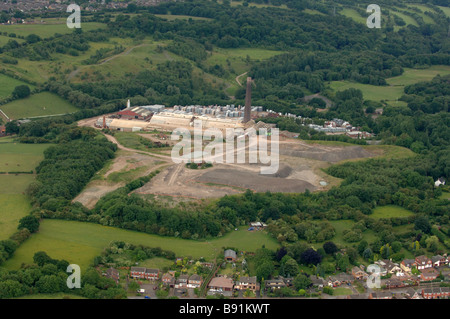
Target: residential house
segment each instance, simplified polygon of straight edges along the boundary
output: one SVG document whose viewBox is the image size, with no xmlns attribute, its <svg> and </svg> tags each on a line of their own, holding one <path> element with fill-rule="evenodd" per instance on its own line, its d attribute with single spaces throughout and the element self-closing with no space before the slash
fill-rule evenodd
<svg viewBox="0 0 450 319">
<path fill-rule="evenodd" d="M 386 270 L 386 274 L 399 275 L 401 276 L 404 275 L 403 269 L 397 264 L 392 262 L 391 260 L 380 260 L 375 262 L 375 264 L 377 264 L 381 267 Z"/>
<path fill-rule="evenodd" d="M 111 267 L 106 270 L 106 277 L 109 278 L 113 279 L 116 283 L 119 283 L 120 274 L 118 270 L 114 268 Z"/>
<path fill-rule="evenodd" d="M 406 291 L 405 295 L 406 294 L 409 299 L 422 299 L 421 294 L 420 292 L 413 289 L 414 288 L 410 288 Z"/>
<path fill-rule="evenodd" d="M 393 278 L 395 279 L 389 279 L 385 280 L 384 284 L 388 289 L 397 288 L 405 287 L 405 283 L 403 281 Z"/>
<path fill-rule="evenodd" d="M 426 268 L 421 271 L 421 273 L 420 277 L 422 281 L 428 281 L 435 280 L 439 275 L 440 274 L 436 269 L 432 268 Z"/>
<path fill-rule="evenodd" d="M 131 277 L 136 278 L 144 279 L 145 278 L 145 274 L 146 268 L 144 267 L 131 267 L 130 273 Z"/>
<path fill-rule="evenodd" d="M 278 278 L 283 280 L 287 287 L 288 286 L 293 286 L 293 284 L 294 278 L 292 277 L 285 277 L 279 276 Z"/>
<path fill-rule="evenodd" d="M 248 289 L 254 292 L 259 291 L 260 289 L 260 285 L 257 280 L 257 277 L 255 276 L 251 277 L 243 276 L 241 277 L 240 277 L 238 281 L 236 281 L 235 285 L 235 289 L 240 290 L 244 290 Z"/>
<path fill-rule="evenodd" d="M 426 255 L 422 255 L 415 258 L 415 261 L 417 265 L 417 269 L 420 270 L 421 270 L 433 267 L 433 265 L 432 260 L 425 256 Z"/>
<path fill-rule="evenodd" d="M 226 250 L 225 249 L 224 256 L 226 261 L 230 261 L 234 262 L 237 258 L 237 255 L 235 251 L 230 249 Z"/>
<path fill-rule="evenodd" d="M 450 288 L 448 287 L 441 287 L 439 288 L 426 288 L 422 289 L 422 297 L 425 299 L 448 299 L 450 296 Z"/>
<path fill-rule="evenodd" d="M 447 262 L 447 258 L 440 255 L 436 255 L 431 258 L 433 266 L 434 267 L 439 267 L 446 264 Z"/>
<path fill-rule="evenodd" d="M 442 178 L 437 179 L 435 182 L 435 186 L 438 187 L 442 185 L 445 185 L 445 179 L 441 177 Z"/>
<path fill-rule="evenodd" d="M 355 267 L 352 268 L 352 274 L 355 279 L 361 280 L 365 280 L 367 279 L 369 275 L 364 271 L 360 269 L 361 268 L 355 266 Z"/>
<path fill-rule="evenodd" d="M 210 282 L 208 285 L 208 289 L 209 288 L 211 292 L 216 292 L 220 293 L 225 292 L 232 292 L 232 291 L 234 287 L 233 279 L 222 276 L 223 277 L 214 277 Z"/>
<path fill-rule="evenodd" d="M 369 294 L 369 299 L 392 299 L 392 293 L 388 292 L 373 292 Z"/>
<path fill-rule="evenodd" d="M 158 280 L 159 278 L 159 269 L 146 269 L 145 272 L 145 279 L 150 280 Z"/>
<path fill-rule="evenodd" d="M 0 127 L 0 137 L 3 136 L 7 135 L 6 134 L 6 126 L 2 125 Z"/>
<path fill-rule="evenodd" d="M 329 277 L 328 282 L 328 286 L 333 287 L 337 287 L 343 284 L 350 283 L 354 280 L 353 276 L 345 273 L 339 273 L 339 274 L 332 276 Z"/>
<path fill-rule="evenodd" d="M 161 278 L 163 284 L 172 288 L 175 286 L 175 277 L 170 273 L 165 273 L 164 275 L 163 273 L 162 280 Z"/>
<path fill-rule="evenodd" d="M 175 288 L 187 288 L 188 284 L 189 276 L 190 275 L 184 274 L 178 277 L 175 282 Z"/>
<path fill-rule="evenodd" d="M 280 278 L 276 279 L 268 280 L 265 280 L 265 287 L 266 289 L 270 289 L 272 291 L 276 289 L 280 289 L 284 287 L 286 287 L 286 283 Z"/>
<path fill-rule="evenodd" d="M 203 281 L 201 276 L 196 274 L 194 274 L 189 277 L 187 285 L 188 288 L 200 288 L 201 285 Z"/>
<path fill-rule="evenodd" d="M 322 289 L 326 284 L 325 280 L 322 278 L 311 274 L 310 279 L 312 283 L 313 287 L 318 287 L 316 288 Z"/>
<path fill-rule="evenodd" d="M 417 267 L 416 261 L 413 259 L 404 259 L 400 264 L 401 269 L 406 273 L 410 273 L 412 270 L 412 269 Z"/>
</svg>

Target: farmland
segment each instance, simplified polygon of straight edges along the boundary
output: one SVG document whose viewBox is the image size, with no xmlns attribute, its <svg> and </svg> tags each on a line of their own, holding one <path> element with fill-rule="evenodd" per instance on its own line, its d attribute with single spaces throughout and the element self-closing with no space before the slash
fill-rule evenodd
<svg viewBox="0 0 450 319">
<path fill-rule="evenodd" d="M 79 265 L 83 270 L 90 264 L 95 256 L 99 255 L 104 247 L 114 240 L 120 240 L 134 244 L 139 244 L 151 247 L 158 247 L 175 252 L 176 256 L 190 256 L 194 258 L 203 257 L 208 260 L 212 260 L 214 256 L 220 252 L 222 247 L 236 247 L 244 251 L 254 251 L 264 245 L 270 249 L 275 249 L 279 246 L 276 241 L 263 232 L 249 232 L 243 227 L 224 236 L 207 241 L 197 241 L 171 237 L 164 237 L 131 231 L 88 223 L 58 220 L 44 220 L 41 224 L 39 232 L 35 234 L 18 248 L 13 258 L 7 261 L 3 266 L 8 269 L 16 269 L 23 263 L 32 263 L 32 257 L 36 251 L 45 251 L 54 258 L 63 259 Z"/>
<path fill-rule="evenodd" d="M 450 74 L 450 66 L 431 66 L 433 67 L 422 69 L 414 69 L 406 68 L 403 74 L 399 76 L 389 78 L 385 81 L 390 85 L 386 86 L 377 86 L 352 82 L 350 81 L 331 81 L 329 87 L 336 92 L 345 90 L 351 88 L 360 89 L 363 93 L 364 100 L 382 101 L 386 101 L 393 106 L 399 106 L 404 105 L 404 101 L 397 101 L 403 95 L 405 86 L 414 84 L 419 82 L 432 80 L 435 76 L 439 75 L 444 76 Z"/>
<path fill-rule="evenodd" d="M 48 146 L 48 144 L 23 144 L 15 142 L 13 138 L 5 137 L 0 139 L 0 172 L 26 172 L 34 170 L 39 163 L 43 158 L 43 152 Z"/>
<path fill-rule="evenodd" d="M 26 24 L 4 25 L 0 25 L 0 32 L 6 32 L 9 34 L 13 33 L 19 36 L 25 37 L 31 34 L 36 34 L 43 38 L 47 38 L 53 36 L 57 33 L 62 34 L 68 34 L 74 32 L 73 29 L 68 28 L 66 24 L 66 19 L 57 20 L 52 21 L 57 23 L 49 24 L 45 23 L 39 24 Z M 82 23 L 82 27 L 83 31 L 88 31 L 106 27 L 106 25 L 102 23 L 92 22 L 86 22 Z"/>
<path fill-rule="evenodd" d="M 35 179 L 35 175 L 31 174 L 0 174 L 0 239 L 6 239 L 17 230 L 18 222 L 21 218 L 28 214 L 31 209 L 31 206 L 25 192 L 29 184 Z M 44 158 L 43 154 L 44 150 L 50 146 L 49 144 L 24 144 L 16 143 L 12 138 L 6 137 L 0 138 L 0 171 L 4 173 L 33 171 L 40 161 Z"/>
<path fill-rule="evenodd" d="M 35 87 L 19 80 L 10 77 L 2 74 L 0 74 L 0 99 L 5 98 L 11 95 L 15 87 L 21 85 L 27 85 L 29 86 L 31 90 Z"/>
<path fill-rule="evenodd" d="M 13 101 L 0 107 L 11 119 L 16 119 L 32 117 L 44 116 L 62 114 L 76 112 L 78 109 L 68 102 L 56 95 L 48 92 L 41 92 L 43 93 L 34 94 L 27 98 Z"/>
</svg>

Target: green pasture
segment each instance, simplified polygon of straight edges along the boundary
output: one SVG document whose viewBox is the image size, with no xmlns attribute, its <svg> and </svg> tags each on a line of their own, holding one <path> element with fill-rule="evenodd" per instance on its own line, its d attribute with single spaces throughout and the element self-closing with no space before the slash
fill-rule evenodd
<svg viewBox="0 0 450 319">
<path fill-rule="evenodd" d="M 408 217 L 413 215 L 413 212 L 410 211 L 401 207 L 392 205 L 388 205 L 386 206 L 380 206 L 375 208 L 370 216 L 371 218 L 378 219 L 384 218 L 385 219 L 400 217 Z"/>
<path fill-rule="evenodd" d="M 49 24 L 51 23 L 37 24 L 24 24 L 4 25 L 0 25 L 0 33 L 6 32 L 9 34 L 14 33 L 18 36 L 23 36 L 25 37 L 31 34 L 35 34 L 43 38 L 48 38 L 55 35 L 56 33 L 63 34 L 68 34 L 74 32 L 74 29 L 68 28 L 65 22 L 67 18 L 66 18 L 63 23 Z M 81 28 L 84 32 L 102 28 L 106 28 L 106 24 L 95 22 L 81 22 Z"/>
<path fill-rule="evenodd" d="M 389 85 L 400 86 L 405 86 L 414 84 L 425 81 L 430 81 L 438 75 L 444 76 L 450 74 L 450 66 L 440 65 L 436 65 L 426 69 L 415 69 L 405 68 L 403 74 L 399 76 L 393 77 L 386 80 Z"/>
<path fill-rule="evenodd" d="M 155 14 L 157 17 L 171 21 L 179 19 L 180 20 L 190 20 L 188 19 L 197 20 L 205 20 L 203 21 L 213 20 L 210 18 L 200 17 L 184 15 L 180 15 L 162 14 Z"/>
<path fill-rule="evenodd" d="M 450 17 L 450 7 L 445 7 L 439 6 L 439 8 L 448 16 L 446 17 Z"/>
<path fill-rule="evenodd" d="M 56 95 L 49 92 L 42 92 L 23 99 L 13 101 L 2 106 L 1 109 L 12 119 L 16 119 L 43 116 L 62 114 L 70 113 L 78 111 L 78 108 L 77 108 L 65 100 Z"/>
<path fill-rule="evenodd" d="M 43 154 L 44 150 L 48 148 L 50 144 L 26 144 L 15 142 L 13 138 L 8 137 L 0 138 L 0 172 L 26 172 L 34 170 L 43 159 L 44 158 Z"/>
<path fill-rule="evenodd" d="M 36 176 L 29 174 L 22 174 L 16 175 L 10 174 L 6 175 L 4 174 L 0 174 L 0 194 L 21 194 L 25 192 L 31 182 L 33 182 Z"/>
<path fill-rule="evenodd" d="M 441 196 L 438 198 L 443 199 L 450 199 L 450 193 L 448 192 L 443 192 Z"/>
<path fill-rule="evenodd" d="M 17 231 L 17 227 L 21 218 L 26 216 L 31 210 L 31 205 L 26 195 L 20 194 L 8 194 L 0 193 L 0 240 L 4 240 L 9 238 L 13 234 Z M 3 176 L 0 176 L 0 182 L 3 182 Z"/>
<path fill-rule="evenodd" d="M 107 246 L 111 241 L 119 240 L 135 244 L 141 244 L 146 246 L 155 247 L 173 251 L 178 256 L 190 256 L 194 258 L 203 257 L 208 260 L 213 260 L 215 255 L 221 253 L 222 247 L 236 247 L 244 251 L 254 251 L 263 245 L 267 248 L 275 250 L 279 244 L 264 232 L 248 232 L 244 226 L 237 231 L 233 231 L 219 238 L 212 239 L 208 241 L 197 241 L 171 237 L 165 237 L 132 231 L 90 223 L 59 220 L 42 220 L 39 232 L 33 235 L 16 250 L 14 257 L 5 262 L 3 266 L 8 269 L 18 269 L 22 263 L 32 263 L 32 257 L 36 251 L 46 251 L 52 258 L 63 259 L 81 266 L 82 271 L 90 265 L 94 257 L 100 254 L 103 248 Z"/>
<path fill-rule="evenodd" d="M 367 18 L 370 14 L 368 12 L 367 17 L 366 17 L 361 16 L 356 10 L 348 8 L 345 8 L 341 10 L 340 13 L 341 14 L 352 19 L 356 22 L 366 25 L 367 21 Z"/>
<path fill-rule="evenodd" d="M 5 98 L 11 95 L 14 90 L 16 86 L 23 85 L 28 85 L 30 88 L 30 90 L 34 90 L 34 86 L 19 80 L 10 77 L 3 74 L 0 74 L 0 98 Z M 2 107 L 1 105 L 0 108 Z"/>
<path fill-rule="evenodd" d="M 336 91 L 343 91 L 350 88 L 353 88 L 361 90 L 363 94 L 363 98 L 366 100 L 379 101 L 387 100 L 385 101 L 395 101 L 403 95 L 403 86 L 378 86 L 347 81 L 334 81 L 330 83 L 330 88 Z"/>
</svg>

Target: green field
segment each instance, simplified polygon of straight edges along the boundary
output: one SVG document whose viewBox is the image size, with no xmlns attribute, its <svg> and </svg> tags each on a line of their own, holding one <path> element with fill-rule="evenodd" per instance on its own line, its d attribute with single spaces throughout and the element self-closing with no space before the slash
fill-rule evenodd
<svg viewBox="0 0 450 319">
<path fill-rule="evenodd" d="M 23 36 L 25 37 L 31 34 L 35 34 L 43 38 L 47 38 L 52 36 L 57 33 L 62 34 L 66 34 L 74 32 L 74 29 L 69 29 L 66 24 L 66 19 L 65 19 L 55 24 L 26 24 L 4 25 L 0 25 L 0 32 L 6 32 L 9 34 L 14 33 L 19 36 Z M 106 28 L 106 25 L 102 23 L 92 22 L 81 22 L 81 28 L 84 32 L 102 28 Z"/>
<path fill-rule="evenodd" d="M 367 17 L 369 17 L 370 14 L 368 13 L 366 17 L 362 17 L 356 10 L 348 8 L 344 8 L 340 13 L 341 14 L 352 19 L 357 22 L 366 25 L 367 21 Z"/>
<path fill-rule="evenodd" d="M 0 172 L 26 172 L 34 170 L 43 159 L 44 150 L 48 148 L 50 144 L 25 144 L 14 142 L 14 139 L 9 137 L 0 138 Z"/>
<path fill-rule="evenodd" d="M 403 95 L 403 86 L 377 86 L 347 81 L 334 81 L 330 83 L 330 88 L 336 91 L 342 91 L 351 88 L 360 89 L 363 93 L 363 97 L 365 100 L 380 101 L 384 100 L 389 101 L 395 101 Z M 402 103 L 401 101 L 397 103 Z"/>
<path fill-rule="evenodd" d="M 450 199 L 450 193 L 448 192 L 443 192 L 441 196 L 438 198 L 443 199 Z"/>
<path fill-rule="evenodd" d="M 435 76 L 439 75 L 444 76 L 450 74 L 450 66 L 441 65 L 437 65 L 426 69 L 413 69 L 405 68 L 403 74 L 399 76 L 387 79 L 387 83 L 390 85 L 399 86 L 405 86 L 415 84 L 419 82 L 427 81 L 431 81 Z"/>
<path fill-rule="evenodd" d="M 19 80 L 10 77 L 3 74 L 0 74 L 0 99 L 5 98 L 11 95 L 14 90 L 15 87 L 21 85 L 27 85 L 30 87 L 30 91 L 34 89 L 34 86 L 28 84 Z"/>
<path fill-rule="evenodd" d="M 194 16 L 182 15 L 161 14 L 155 14 L 157 17 L 171 21 L 178 19 L 183 20 L 190 20 L 188 19 L 197 20 L 204 20 L 208 21 L 209 20 L 213 20 L 210 18 L 198 17 Z"/>
<path fill-rule="evenodd" d="M 24 193 L 31 182 L 35 180 L 35 175 L 31 174 L 0 174 L 0 240 L 9 238 L 17 229 L 19 220 L 30 212 L 31 206 L 27 197 Z M 22 144 L 14 142 L 14 138 L 4 137 L 0 139 L 0 171 L 4 172 L 33 171 L 39 163 L 44 158 L 43 154 L 44 150 L 50 146 L 50 144 Z"/>
<path fill-rule="evenodd" d="M 45 220 L 41 223 L 39 232 L 31 237 L 16 250 L 14 257 L 3 264 L 6 269 L 18 269 L 22 263 L 32 263 L 32 257 L 36 251 L 46 251 L 52 258 L 61 259 L 80 265 L 82 270 L 89 266 L 95 256 L 99 255 L 104 247 L 114 240 L 120 240 L 134 244 L 141 244 L 146 246 L 155 247 L 173 251 L 178 256 L 190 256 L 194 258 L 202 257 L 211 261 L 216 253 L 220 253 L 222 247 L 234 247 L 246 251 L 254 251 L 263 245 L 270 249 L 275 249 L 279 246 L 276 241 L 263 232 L 249 232 L 243 227 L 220 238 L 216 238 L 209 241 L 196 241 L 170 237 L 165 237 L 131 231 L 89 223 L 58 220 Z"/>
<path fill-rule="evenodd" d="M 18 194 L 5 194 L 1 193 L 0 196 L 0 240 L 4 240 L 9 238 L 13 234 L 17 231 L 17 227 L 20 219 L 28 214 L 31 210 L 31 206 L 26 195 Z M 1 183 L 3 178 L 0 175 L 0 181 Z"/>
<path fill-rule="evenodd" d="M 7 114 L 11 119 L 15 119 L 62 114 L 70 113 L 78 111 L 78 108 L 77 108 L 65 100 L 54 94 L 47 92 L 41 92 L 43 93 L 34 94 L 27 98 L 14 101 L 1 106 L 1 110 Z"/>
<path fill-rule="evenodd" d="M 343 287 L 339 287 L 334 289 L 333 295 L 339 296 L 344 295 L 349 295 L 353 294 L 353 291 L 349 288 Z"/>
<path fill-rule="evenodd" d="M 365 100 L 380 101 L 390 101 L 392 106 L 401 106 L 406 104 L 402 101 L 397 101 L 404 93 L 404 87 L 413 84 L 423 81 L 429 81 L 439 74 L 442 76 L 450 74 L 450 66 L 446 66 L 438 65 L 440 66 L 435 66 L 425 69 L 405 69 L 402 75 L 386 79 L 388 86 L 377 86 L 347 81 L 336 81 L 330 82 L 330 88 L 335 91 L 342 91 L 351 88 L 358 89 L 362 91 Z"/>
<path fill-rule="evenodd" d="M 412 212 L 401 207 L 396 206 L 392 205 L 388 205 L 386 206 L 376 207 L 373 211 L 373 213 L 369 216 L 376 219 L 384 218 L 386 219 L 398 217 L 408 217 L 413 215 L 413 213 Z"/>
<path fill-rule="evenodd" d="M 439 8 L 448 16 L 446 17 L 450 17 L 450 7 L 445 7 L 439 6 Z"/>
</svg>

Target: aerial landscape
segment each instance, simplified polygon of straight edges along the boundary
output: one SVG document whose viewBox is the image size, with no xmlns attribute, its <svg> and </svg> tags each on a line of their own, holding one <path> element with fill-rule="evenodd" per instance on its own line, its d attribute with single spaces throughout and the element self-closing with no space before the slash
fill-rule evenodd
<svg viewBox="0 0 450 319">
<path fill-rule="evenodd" d="M 380 0 L 367 2 L 351 0 L 95 0 L 57 1 L 7 0 L 0 2 L 0 299 L 149 299 L 155 304 L 170 299 L 177 303 L 173 313 L 212 316 L 208 302 L 226 302 L 221 314 L 272 314 L 270 306 L 293 300 L 378 299 L 450 299 L 450 114 L 450 4 L 448 0 Z M 237 307 L 237 303 L 251 304 L 253 308 Z"/>
</svg>

